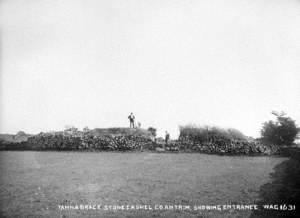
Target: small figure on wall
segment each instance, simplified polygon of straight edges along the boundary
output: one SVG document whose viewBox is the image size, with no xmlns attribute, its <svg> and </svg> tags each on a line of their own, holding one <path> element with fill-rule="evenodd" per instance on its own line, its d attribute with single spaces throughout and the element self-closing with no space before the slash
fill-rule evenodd
<svg viewBox="0 0 300 218">
<path fill-rule="evenodd" d="M 165 147 L 168 143 L 170 136 L 170 135 L 166 130 L 165 133 L 165 142 L 164 149 L 165 151 Z"/>
<path fill-rule="evenodd" d="M 165 142 L 167 145 L 170 137 L 170 134 L 166 131 L 165 132 Z"/>
<path fill-rule="evenodd" d="M 135 117 L 132 112 L 131 112 L 129 116 L 128 117 L 130 124 L 130 128 L 134 128 L 135 126 L 134 127 Z"/>
</svg>

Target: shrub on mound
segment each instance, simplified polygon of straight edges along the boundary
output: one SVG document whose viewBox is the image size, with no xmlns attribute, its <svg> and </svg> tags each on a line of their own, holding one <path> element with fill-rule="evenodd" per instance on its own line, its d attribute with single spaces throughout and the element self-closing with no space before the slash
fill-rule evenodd
<svg viewBox="0 0 300 218">
<path fill-rule="evenodd" d="M 179 138 L 179 140 L 188 140 L 197 141 L 202 143 L 203 142 L 219 140 L 226 140 L 230 139 L 237 140 L 247 140 L 247 138 L 243 133 L 238 130 L 232 128 L 228 128 L 226 129 L 213 126 L 200 126 L 190 125 L 186 125 L 184 126 L 180 126 L 179 129 L 180 133 Z"/>
</svg>

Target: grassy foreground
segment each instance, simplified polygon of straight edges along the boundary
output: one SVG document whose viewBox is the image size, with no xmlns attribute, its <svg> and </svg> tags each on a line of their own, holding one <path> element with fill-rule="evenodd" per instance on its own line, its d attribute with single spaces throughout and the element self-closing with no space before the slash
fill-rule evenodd
<svg viewBox="0 0 300 218">
<path fill-rule="evenodd" d="M 200 154 L 196 153 L 167 154 L 161 154 L 144 152 L 140 153 L 123 153 L 103 152 L 97 153 L 75 152 L 62 152 L 2 151 L 0 157 L 1 185 L 0 189 L 1 209 L 1 217 L 134 217 L 247 217 L 251 215 L 251 211 L 241 211 L 235 210 L 219 211 L 159 210 L 145 210 L 113 211 L 95 210 L 59 210 L 58 205 L 92 204 L 111 205 L 134 205 L 138 204 L 145 205 L 172 205 L 176 204 L 187 205 L 244 204 L 252 204 L 259 199 L 259 190 L 262 185 L 271 181 L 269 175 L 274 167 L 283 162 L 285 158 L 270 157 L 266 156 L 260 157 L 232 157 Z"/>
</svg>

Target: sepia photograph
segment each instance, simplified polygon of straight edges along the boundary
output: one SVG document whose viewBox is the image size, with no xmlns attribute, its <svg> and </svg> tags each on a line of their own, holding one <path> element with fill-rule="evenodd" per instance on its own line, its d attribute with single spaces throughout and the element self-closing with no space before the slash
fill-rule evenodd
<svg viewBox="0 0 300 218">
<path fill-rule="evenodd" d="M 7 218 L 119 218 L 152 218 L 156 217 L 195 218 L 269 218 L 300 217 L 300 0 L 0 0 L 0 217 Z"/>
</svg>

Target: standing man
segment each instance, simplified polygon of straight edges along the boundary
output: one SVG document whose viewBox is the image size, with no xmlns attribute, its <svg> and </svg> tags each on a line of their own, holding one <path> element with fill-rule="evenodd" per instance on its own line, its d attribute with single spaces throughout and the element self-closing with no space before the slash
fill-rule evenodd
<svg viewBox="0 0 300 218">
<path fill-rule="evenodd" d="M 165 142 L 167 145 L 170 137 L 170 134 L 166 131 L 165 132 Z"/>
<path fill-rule="evenodd" d="M 166 130 L 165 133 L 165 143 L 164 150 L 165 148 L 165 147 L 168 143 L 170 136 L 170 135 Z"/>
<path fill-rule="evenodd" d="M 134 128 L 134 125 L 135 117 L 132 112 L 131 113 L 128 117 L 128 118 L 130 122 L 130 128 Z"/>
</svg>

